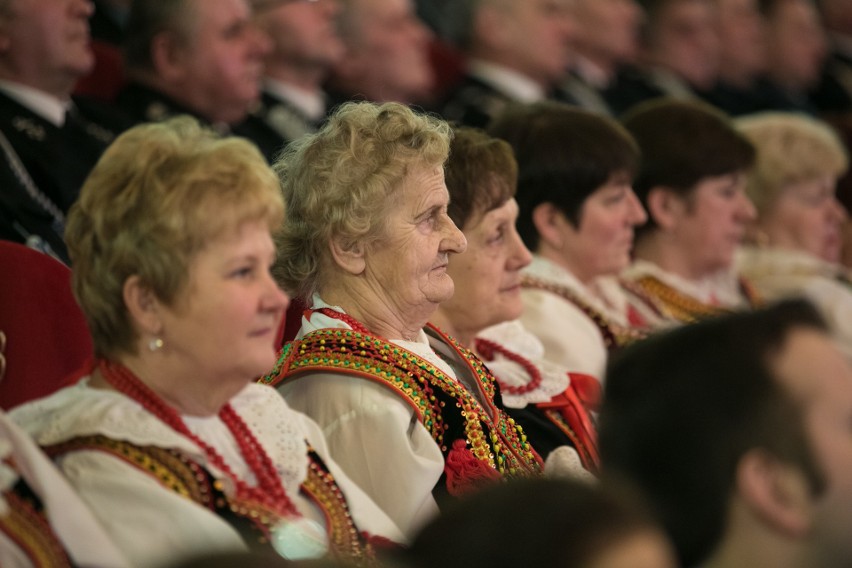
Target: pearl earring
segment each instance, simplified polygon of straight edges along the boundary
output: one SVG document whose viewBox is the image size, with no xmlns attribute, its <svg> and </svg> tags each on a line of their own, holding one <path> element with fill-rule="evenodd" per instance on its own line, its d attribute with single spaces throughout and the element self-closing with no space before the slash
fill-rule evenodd
<svg viewBox="0 0 852 568">
<path fill-rule="evenodd" d="M 163 340 L 159 337 L 155 337 L 149 341 L 148 347 L 151 352 L 155 352 L 162 348 L 164 344 Z"/>
</svg>

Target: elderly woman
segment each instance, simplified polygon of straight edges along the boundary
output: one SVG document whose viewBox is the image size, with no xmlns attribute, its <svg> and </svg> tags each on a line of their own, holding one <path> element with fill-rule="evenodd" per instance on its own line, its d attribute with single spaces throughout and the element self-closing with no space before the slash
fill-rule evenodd
<svg viewBox="0 0 852 568">
<path fill-rule="evenodd" d="M 623 118 L 623 124 L 637 142 L 642 156 L 641 165 L 634 186 L 649 215 L 648 222 L 638 229 L 633 264 L 624 275 L 654 298 L 669 318 L 684 323 L 734 310 L 752 308 L 759 300 L 748 282 L 732 270 L 735 252 L 742 240 L 747 226 L 754 218 L 756 212 L 745 191 L 745 175 L 754 162 L 754 149 L 749 141 L 737 131 L 726 115 L 703 103 L 670 99 L 660 99 L 637 106 Z"/>
<path fill-rule="evenodd" d="M 634 226 L 645 221 L 645 214 L 630 185 L 638 157 L 635 144 L 623 128 L 610 119 L 555 103 L 513 107 L 496 120 L 489 131 L 495 136 L 507 140 L 515 151 L 519 167 L 517 200 L 519 205 L 518 230 L 524 242 L 535 253 L 532 262 L 523 272 L 522 291 L 524 310 L 519 320 L 544 344 L 544 358 L 566 369 L 601 381 L 609 351 L 642 335 L 641 329 L 649 326 L 656 316 L 650 304 L 644 315 L 631 307 L 628 294 L 616 277 L 629 264 Z"/>
<path fill-rule="evenodd" d="M 449 216 L 465 235 L 468 245 L 466 251 L 450 258 L 447 270 L 455 285 L 454 297 L 442 303 L 430 321 L 484 359 L 500 385 L 503 403 L 507 411 L 524 429 L 533 445 L 548 461 L 548 470 L 555 463 L 565 464 L 559 469 L 570 475 L 588 476 L 587 470 L 596 471 L 598 466 L 594 423 L 581 400 L 591 386 L 593 399 L 597 382 L 583 383 L 584 376 L 576 376 L 569 382 L 569 370 L 544 360 L 544 347 L 517 319 L 523 311 L 521 296 L 521 272 L 533 259 L 516 231 L 518 205 L 514 197 L 517 183 L 517 165 L 509 144 L 472 128 L 456 128 L 445 170 L 450 199 Z M 548 455 L 560 448 L 552 459 Z"/>
<path fill-rule="evenodd" d="M 279 386 L 289 404 L 314 418 L 324 430 L 333 457 L 408 535 L 437 512 L 442 499 L 458 496 L 491 479 L 539 472 L 540 460 L 517 425 L 499 408 L 492 376 L 471 352 L 427 323 L 440 303 L 452 297 L 454 286 L 447 270 L 449 256 L 465 251 L 466 239 L 448 216 L 449 197 L 442 168 L 448 154 L 450 129 L 442 120 L 416 114 L 402 104 L 344 104 L 318 133 L 297 144 L 277 164 L 283 183 L 288 216 L 280 237 L 280 279 L 286 288 L 310 302 L 296 341 L 284 347 L 279 364 L 266 380 Z"/>
<path fill-rule="evenodd" d="M 757 148 L 757 163 L 749 176 L 746 190 L 756 207 L 758 215 L 751 232 L 750 243 L 741 250 L 737 258 L 738 269 L 755 285 L 761 295 L 772 300 L 793 295 L 805 296 L 817 305 L 838 338 L 846 354 L 852 356 L 852 289 L 848 272 L 839 262 L 841 254 L 841 228 L 847 214 L 835 196 L 836 181 L 848 168 L 847 152 L 837 135 L 824 123 L 816 119 L 792 113 L 762 113 L 737 120 L 737 127 Z"/>
<path fill-rule="evenodd" d="M 288 300 L 268 272 L 276 254 L 270 230 L 279 226 L 284 210 L 276 177 L 254 146 L 235 138 L 222 140 L 185 118 L 131 129 L 115 141 L 92 172 L 70 214 L 66 235 L 74 267 L 73 286 L 92 332 L 97 361 L 90 375 L 75 385 L 17 408 L 11 415 L 47 450 L 133 566 L 159 566 L 202 551 L 227 551 L 270 546 L 286 557 L 318 556 L 329 550 L 335 555 L 361 557 L 369 553 L 363 532 L 392 539 L 401 538 L 393 524 L 328 457 L 321 431 L 310 420 L 289 408 L 274 390 L 252 382 L 275 363 L 277 331 Z"/>
</svg>

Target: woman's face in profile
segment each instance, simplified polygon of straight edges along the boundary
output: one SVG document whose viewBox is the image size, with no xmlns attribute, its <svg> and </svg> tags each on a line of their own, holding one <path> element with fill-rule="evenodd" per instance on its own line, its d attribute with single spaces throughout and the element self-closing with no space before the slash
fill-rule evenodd
<svg viewBox="0 0 852 568">
<path fill-rule="evenodd" d="M 843 207 L 835 197 L 836 178 L 830 175 L 789 185 L 781 191 L 777 199 L 760 221 L 760 225 L 769 238 L 769 242 L 774 246 L 807 253 L 829 262 L 838 262 L 841 254 L 841 227 L 847 215 Z"/>
<path fill-rule="evenodd" d="M 181 359 L 183 364 L 190 365 L 200 375 L 215 380 L 249 381 L 272 369 L 276 355 L 275 341 L 283 313 L 290 300 L 270 275 L 270 268 L 275 258 L 275 248 L 266 223 L 248 221 L 234 231 L 211 241 L 192 259 L 188 271 L 188 284 L 176 299 L 173 306 L 163 306 L 160 315 L 164 353 Z"/>
<path fill-rule="evenodd" d="M 441 305 L 442 312 L 459 327 L 479 331 L 489 326 L 519 318 L 523 309 L 520 293 L 521 270 L 531 262 L 531 255 L 518 234 L 515 225 L 518 214 L 518 206 L 515 199 L 510 199 L 501 205 L 483 214 L 477 214 L 467 222 L 464 232 L 469 245 L 464 253 L 451 258 L 448 271 L 455 285 L 453 298 Z"/>
<path fill-rule="evenodd" d="M 447 214 L 449 196 L 444 180 L 444 175 L 442 166 L 422 166 L 413 168 L 392 197 L 387 209 L 384 235 L 366 250 L 364 278 L 375 296 L 369 300 L 386 304 L 404 321 L 409 316 L 420 318 L 431 315 L 438 305 L 451 297 L 454 290 L 453 282 L 447 271 L 450 254 L 463 252 L 467 246 L 466 239 Z"/>
</svg>

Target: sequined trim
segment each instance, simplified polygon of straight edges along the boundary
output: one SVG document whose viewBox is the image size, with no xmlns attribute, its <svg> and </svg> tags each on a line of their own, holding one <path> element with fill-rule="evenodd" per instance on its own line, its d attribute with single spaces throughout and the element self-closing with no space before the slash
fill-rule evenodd
<svg viewBox="0 0 852 568">
<path fill-rule="evenodd" d="M 410 351 L 372 335 L 344 329 L 324 329 L 311 332 L 302 339 L 285 345 L 275 369 L 260 381 L 272 385 L 296 379 L 301 375 L 320 372 L 340 372 L 384 384 L 405 399 L 446 457 L 450 450 L 448 446 L 457 439 L 464 439 L 475 457 L 505 475 L 522 475 L 542 470 L 541 459 L 528 442 L 520 426 L 494 405 L 495 388 L 494 379 L 479 359 L 452 339 L 429 325 L 425 330 L 451 347 L 475 378 L 488 408 L 484 408 L 469 391 L 439 369 Z M 463 432 L 450 432 L 447 418 L 451 412 L 459 414 Z"/>
<path fill-rule="evenodd" d="M 64 568 L 72 565 L 62 545 L 53 531 L 44 515 L 35 504 L 12 490 L 2 494 L 10 509 L 8 515 L 0 517 L 0 531 L 9 537 L 24 553 L 35 568 Z"/>
<path fill-rule="evenodd" d="M 373 557 L 373 552 L 361 537 L 352 518 L 346 499 L 335 480 L 321 459 L 312 448 L 308 448 L 309 463 L 308 474 L 301 486 L 301 491 L 315 503 L 323 512 L 325 516 L 330 550 L 336 557 L 362 562 Z"/>
<path fill-rule="evenodd" d="M 715 306 L 702 302 L 677 290 L 653 276 L 648 275 L 640 278 L 634 282 L 649 295 L 657 300 L 668 317 L 684 323 L 693 323 L 700 320 L 732 312 L 730 308 Z M 750 282 L 743 278 L 739 278 L 738 283 L 740 291 L 747 301 L 750 307 L 754 308 L 760 306 L 761 302 L 758 294 Z"/>
</svg>

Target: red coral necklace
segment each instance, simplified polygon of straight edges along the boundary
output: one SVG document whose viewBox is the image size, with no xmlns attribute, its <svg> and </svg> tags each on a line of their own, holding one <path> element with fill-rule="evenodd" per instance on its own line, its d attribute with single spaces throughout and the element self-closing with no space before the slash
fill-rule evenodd
<svg viewBox="0 0 852 568">
<path fill-rule="evenodd" d="M 117 390 L 139 403 L 148 411 L 177 432 L 187 437 L 202 449 L 209 462 L 226 475 L 234 484 L 236 491 L 236 498 L 243 503 L 255 503 L 284 518 L 299 518 L 301 515 L 285 491 L 272 460 L 242 419 L 233 409 L 230 404 L 226 404 L 219 413 L 220 418 L 234 437 L 243 458 L 257 480 L 257 486 L 250 486 L 236 475 L 220 454 L 212 447 L 191 432 L 177 412 L 122 364 L 100 359 L 97 364 L 99 370 L 105 380 Z"/>
</svg>

